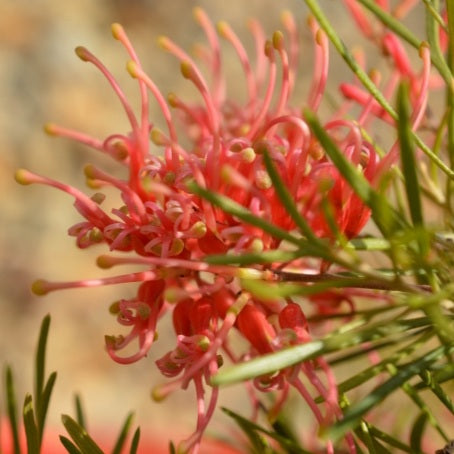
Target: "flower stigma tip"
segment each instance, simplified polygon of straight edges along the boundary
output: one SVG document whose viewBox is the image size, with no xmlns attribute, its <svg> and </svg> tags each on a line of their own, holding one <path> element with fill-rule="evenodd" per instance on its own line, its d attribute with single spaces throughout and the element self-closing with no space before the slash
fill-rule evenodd
<svg viewBox="0 0 454 454">
<path fill-rule="evenodd" d="M 111 25 L 111 29 L 112 35 L 116 40 L 120 40 L 121 38 L 124 34 L 124 29 L 122 25 L 118 23 L 114 23 Z"/>
<path fill-rule="evenodd" d="M 86 62 L 90 60 L 91 54 L 85 47 L 81 46 L 77 46 L 75 49 L 75 52 L 78 57 L 83 61 Z"/>
</svg>

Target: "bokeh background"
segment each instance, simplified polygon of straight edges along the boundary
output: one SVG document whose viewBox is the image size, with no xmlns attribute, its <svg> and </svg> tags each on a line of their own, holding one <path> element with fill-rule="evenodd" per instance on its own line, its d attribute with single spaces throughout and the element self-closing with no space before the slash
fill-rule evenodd
<svg viewBox="0 0 454 454">
<path fill-rule="evenodd" d="M 193 20 L 191 11 L 194 6 L 202 6 L 215 22 L 226 19 L 245 40 L 246 46 L 252 49 L 253 43 L 246 27 L 247 18 L 259 18 L 269 35 L 280 26 L 279 14 L 282 9 L 292 10 L 301 26 L 302 60 L 294 104 L 303 106 L 311 74 L 312 45 L 309 31 L 305 29 L 307 10 L 301 0 L 200 0 L 0 0 L 0 294 L 0 363 L 12 363 L 17 382 L 19 401 L 32 386 L 32 362 L 40 321 L 49 312 L 52 318 L 48 348 L 47 371 L 58 370 L 58 376 L 49 416 L 49 423 L 63 434 L 60 413 L 74 414 L 73 395 L 81 392 L 89 423 L 95 434 L 111 428 L 117 429 L 129 410 L 135 410 L 137 422 L 148 435 L 165 438 L 170 433 L 189 434 L 193 429 L 195 410 L 192 392 L 178 392 L 161 404 L 153 403 L 149 397 L 152 386 L 164 380 L 155 371 L 154 361 L 171 347 L 165 344 L 166 325 L 160 329 L 161 339 L 147 359 L 126 367 L 112 362 L 104 350 L 103 334 L 118 334 L 122 331 L 108 311 L 110 302 L 133 295 L 134 285 L 58 292 L 38 299 L 29 290 L 31 282 L 40 277 L 52 280 L 70 280 L 108 275 L 94 266 L 95 257 L 106 251 L 102 248 L 78 251 L 66 233 L 68 227 L 80 220 L 72 205 L 72 199 L 63 193 L 42 186 L 21 187 L 13 181 L 14 169 L 23 167 L 82 188 L 84 184 L 82 170 L 85 163 L 94 162 L 113 170 L 113 163 L 78 145 L 62 139 L 47 137 L 41 126 L 50 121 L 89 133 L 101 138 L 114 132 L 128 132 L 127 120 L 117 99 L 108 84 L 94 67 L 79 60 L 72 50 L 79 45 L 85 45 L 111 69 L 132 101 L 137 107 L 137 86 L 124 69 L 128 58 L 121 46 L 110 35 L 110 24 L 117 21 L 125 27 L 147 71 L 164 93 L 173 91 L 182 96 L 195 96 L 191 86 L 180 74 L 178 61 L 158 48 L 155 38 L 165 33 L 189 51 L 196 41 L 203 40 L 203 34 Z M 225 45 L 225 59 L 229 74 L 229 89 L 233 97 L 244 95 L 242 74 L 230 47 Z M 322 0 L 343 36 L 358 45 L 351 36 L 352 24 L 343 13 L 342 2 Z M 229 388 L 221 399 L 221 403 L 240 410 L 245 397 L 240 388 Z M 334 57 L 330 93 L 335 96 L 337 81 L 351 78 L 344 64 Z M 210 431 L 216 432 L 229 421 L 218 411 Z M 156 112 L 156 123 L 163 122 Z"/>
</svg>

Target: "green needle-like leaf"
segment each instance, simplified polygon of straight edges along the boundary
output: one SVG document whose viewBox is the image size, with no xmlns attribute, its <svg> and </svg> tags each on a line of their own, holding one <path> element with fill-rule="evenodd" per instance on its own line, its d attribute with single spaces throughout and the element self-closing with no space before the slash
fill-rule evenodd
<svg viewBox="0 0 454 454">
<path fill-rule="evenodd" d="M 351 406 L 345 411 L 344 418 L 327 430 L 327 435 L 330 439 L 337 440 L 343 436 L 344 434 L 358 425 L 363 415 L 365 414 L 383 400 L 390 394 L 400 387 L 412 377 L 420 373 L 441 357 L 448 353 L 446 346 L 441 346 L 426 354 L 420 358 L 402 367 L 387 381 L 378 387 L 359 402 Z"/>
<path fill-rule="evenodd" d="M 12 438 L 13 444 L 14 454 L 21 454 L 21 449 L 19 439 L 18 417 L 17 412 L 17 403 L 15 390 L 14 381 L 12 370 L 9 365 L 8 367 L 7 365 L 5 375 L 6 397 L 8 418 L 12 434 Z"/>
<path fill-rule="evenodd" d="M 408 96 L 408 86 L 403 84 L 399 87 L 397 101 L 397 110 L 399 115 L 398 128 L 398 134 L 400 147 L 402 170 L 410 214 L 415 227 L 421 227 L 423 224 L 423 219 L 420 195 L 420 187 L 417 174 L 417 164 L 415 158 L 415 152 L 413 140 L 411 135 L 410 112 L 410 108 Z"/>
<path fill-rule="evenodd" d="M 416 419 L 411 431 L 410 438 L 410 445 L 412 450 L 411 452 L 415 454 L 419 454 L 423 452 L 422 449 L 422 441 L 424 436 L 426 424 L 428 419 L 428 414 L 422 411 Z"/>
<path fill-rule="evenodd" d="M 262 356 L 247 362 L 226 368 L 211 378 L 211 383 L 216 386 L 231 384 L 244 381 L 255 377 L 274 372 L 281 369 L 291 366 L 299 362 L 319 356 L 323 353 L 325 347 L 322 341 L 313 341 L 305 344 L 292 347 L 273 354 Z"/>
<path fill-rule="evenodd" d="M 94 441 L 88 434 L 85 429 L 80 426 L 74 419 L 67 415 L 62 415 L 62 421 L 68 433 L 71 437 L 74 442 L 84 454 L 103 454 L 103 452 L 97 445 Z"/>
<path fill-rule="evenodd" d="M 390 336 L 416 328 L 427 326 L 430 322 L 427 317 L 408 320 L 398 320 L 394 322 L 386 321 L 369 325 L 361 330 L 355 330 L 331 334 L 323 339 L 311 341 L 304 344 L 293 346 L 278 352 L 261 356 L 237 365 L 224 368 L 211 379 L 211 383 L 216 386 L 226 385 L 236 383 L 281 370 L 307 360 L 315 358 L 324 354 L 342 350 L 368 341 Z"/>
<path fill-rule="evenodd" d="M 81 398 L 79 394 L 76 394 L 74 398 L 75 402 L 76 416 L 76 420 L 79 425 L 83 428 L 86 428 L 86 421 L 82 404 Z"/>
<path fill-rule="evenodd" d="M 276 432 L 270 431 L 226 408 L 222 408 L 222 411 L 235 420 L 236 422 L 246 434 L 254 448 L 254 452 L 258 454 L 265 453 L 273 453 L 275 452 L 264 438 L 259 434 L 263 434 L 276 440 L 287 453 L 292 454 L 309 454 L 309 453 L 297 445 L 295 441 L 289 438 L 283 436 Z"/>
<path fill-rule="evenodd" d="M 446 392 L 445 392 L 436 379 L 433 373 L 428 370 L 424 370 L 420 375 L 424 382 L 435 395 L 445 406 L 453 415 L 454 413 L 454 407 L 453 403 L 451 399 Z"/>
<path fill-rule="evenodd" d="M 368 450 L 369 454 L 392 454 L 370 434 L 368 425 L 363 421 L 360 426 L 355 429 L 355 433 L 358 437 L 366 446 Z"/>
<path fill-rule="evenodd" d="M 83 454 L 67 437 L 60 435 L 60 437 L 59 437 L 62 444 L 69 454 Z"/>
<path fill-rule="evenodd" d="M 131 446 L 130 449 L 129 454 L 136 454 L 139 445 L 140 437 L 140 427 L 138 427 L 135 432 L 131 442 Z"/>
<path fill-rule="evenodd" d="M 27 445 L 27 450 L 28 454 L 40 454 L 40 441 L 38 429 L 36 422 L 35 415 L 33 407 L 33 402 L 31 394 L 27 394 L 24 401 L 23 412 L 23 418 L 26 437 Z"/>
<path fill-rule="evenodd" d="M 41 404 L 41 398 L 43 390 L 45 378 L 45 363 L 46 347 L 50 323 L 51 320 L 50 315 L 46 315 L 42 321 L 39 336 L 37 352 L 36 351 L 35 371 L 36 375 L 35 380 L 35 398 L 38 409 Z"/>
<path fill-rule="evenodd" d="M 347 243 L 347 247 L 352 247 L 356 250 L 360 251 L 364 250 L 365 251 L 386 251 L 390 249 L 390 244 L 388 240 L 380 238 L 364 237 L 366 238 L 356 238 L 352 239 Z"/>
<path fill-rule="evenodd" d="M 258 253 L 248 253 L 236 255 L 234 254 L 208 255 L 203 258 L 204 262 L 216 265 L 228 265 L 235 264 L 241 266 L 245 266 L 255 264 L 275 263 L 279 262 L 282 263 L 289 262 L 298 258 L 304 257 L 307 253 L 307 251 L 303 249 L 298 249 L 294 251 L 274 250 L 265 251 Z"/>
<path fill-rule="evenodd" d="M 122 451 L 130 428 L 131 426 L 134 414 L 130 413 L 127 417 L 123 425 L 117 440 L 113 449 L 112 454 L 121 454 Z"/>
<path fill-rule="evenodd" d="M 57 373 L 53 372 L 49 377 L 43 390 L 41 397 L 39 412 L 37 409 L 38 428 L 41 441 L 42 439 L 45 425 L 45 421 L 49 405 L 50 399 L 55 383 L 57 377 Z"/>
<path fill-rule="evenodd" d="M 370 424 L 368 424 L 369 433 L 375 438 L 380 440 L 391 446 L 400 450 L 404 452 L 413 453 L 411 447 L 405 444 L 388 434 L 382 431 L 376 427 Z"/>
<path fill-rule="evenodd" d="M 367 381 L 375 377 L 386 370 L 387 365 L 392 363 L 396 364 L 401 360 L 408 357 L 413 353 L 424 346 L 434 334 L 432 330 L 431 332 L 424 333 L 420 338 L 390 355 L 378 363 L 371 366 L 357 373 L 338 385 L 338 388 L 340 392 L 344 393 L 361 385 Z"/>
</svg>

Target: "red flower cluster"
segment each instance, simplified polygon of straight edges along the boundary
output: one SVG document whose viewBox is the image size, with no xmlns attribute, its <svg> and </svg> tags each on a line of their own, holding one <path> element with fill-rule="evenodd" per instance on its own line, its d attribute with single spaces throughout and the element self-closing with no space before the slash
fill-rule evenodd
<svg viewBox="0 0 454 454">
<path fill-rule="evenodd" d="M 96 57 L 83 47 L 75 49 L 79 58 L 96 66 L 104 75 L 121 101 L 130 123 L 131 133 L 113 134 L 102 141 L 56 125 L 46 126 L 49 134 L 73 139 L 110 156 L 128 170 L 128 178 L 123 180 L 90 165 L 84 169 L 90 188 L 116 187 L 124 204 L 108 213 L 102 207 L 104 196 L 100 191 L 89 197 L 75 188 L 25 170 L 17 171 L 16 179 L 23 184 L 40 183 L 60 189 L 75 197 L 75 207 L 84 220 L 68 229 L 81 249 L 104 242 L 110 250 L 130 254 L 118 256 L 101 256 L 97 263 L 103 268 L 124 264 L 143 264 L 145 271 L 102 279 L 57 283 L 40 280 L 32 286 L 37 295 L 64 288 L 139 282 L 140 286 L 134 299 L 117 301 L 111 308 L 121 325 L 130 327 L 126 336 L 106 336 L 107 352 L 116 361 L 129 364 L 147 354 L 155 338 L 158 320 L 167 312 L 172 312 L 177 345 L 156 362 L 162 373 L 174 380 L 154 390 L 158 400 L 174 389 L 194 382 L 198 404 L 198 419 L 196 432 L 179 447 L 184 451 L 195 450 L 215 408 L 218 390 L 215 386 L 206 406 L 204 398 L 204 387 L 222 364 L 224 355 L 234 363 L 308 341 L 312 336 L 302 308 L 293 301 L 261 301 L 242 290 L 238 277 L 269 279 L 273 274 L 269 266 L 259 265 L 248 268 L 208 265 L 203 258 L 211 254 L 258 252 L 280 248 L 281 240 L 224 212 L 188 189 L 188 179 L 201 187 L 228 197 L 255 215 L 287 231 L 296 230 L 295 223 L 281 202 L 265 166 L 264 155 L 268 154 L 299 211 L 318 238 L 332 239 L 335 234 L 325 216 L 324 202 L 328 200 L 338 231 L 348 238 L 357 236 L 368 220 L 370 214 L 323 151 L 300 112 L 288 104 L 297 76 L 299 37 L 293 17 L 287 12 L 282 16 L 285 33 L 276 32 L 268 42 L 258 22 L 250 21 L 250 30 L 256 45 L 255 66 L 251 62 L 243 45 L 228 24 L 220 22 L 217 31 L 202 9 L 195 9 L 195 18 L 205 32 L 209 46 L 200 54 L 209 71 L 211 84 L 191 57 L 168 38 L 161 38 L 160 45 L 180 62 L 182 74 L 200 91 L 201 103 L 192 106 L 173 93 L 165 98 L 145 72 L 123 28 L 117 24 L 112 25 L 113 35 L 129 53 L 128 72 L 137 80 L 141 98 L 141 112 L 136 115 L 114 77 Z M 373 98 L 355 84 L 342 84 L 343 95 L 364 106 L 356 121 L 347 120 L 345 105 L 323 127 L 348 159 L 375 185 L 378 174 L 394 162 L 397 153 L 393 149 L 381 163 L 373 144 L 364 138 L 361 129 L 375 117 L 391 121 Z M 321 426 L 341 417 L 335 379 L 326 362 L 318 359 L 254 380 L 259 391 L 280 390 L 282 398 L 277 402 L 275 412 L 284 401 L 290 386 L 294 387 L 307 402 Z M 421 75 L 415 75 L 405 60 L 405 54 L 394 35 L 385 32 L 380 42 L 392 58 L 398 77 L 410 77 L 414 83 L 414 129 L 420 124 L 426 101 L 430 57 L 426 46 L 421 49 L 424 67 Z M 327 37 L 314 20 L 309 20 L 315 50 L 314 73 L 306 107 L 316 112 L 323 96 L 327 79 L 329 58 Z M 232 45 L 244 70 L 248 98 L 241 105 L 226 98 L 226 81 L 223 77 L 219 35 Z M 168 130 L 157 130 L 149 119 L 149 94 L 157 100 Z M 249 343 L 248 352 L 234 353 L 229 343 L 230 333 L 238 331 Z M 351 296 L 328 293 L 319 297 L 326 307 L 335 308 L 344 299 L 351 303 Z M 324 412 L 318 407 L 300 376 L 305 376 L 316 392 L 324 397 Z M 127 358 L 117 353 L 136 339 L 139 346 L 136 353 Z M 361 28 L 365 29 L 363 12 L 352 2 L 347 1 Z M 356 452 L 352 438 L 347 436 L 350 452 Z M 151 151 L 149 138 L 162 152 Z M 333 444 L 327 443 L 328 452 L 334 452 Z"/>
</svg>

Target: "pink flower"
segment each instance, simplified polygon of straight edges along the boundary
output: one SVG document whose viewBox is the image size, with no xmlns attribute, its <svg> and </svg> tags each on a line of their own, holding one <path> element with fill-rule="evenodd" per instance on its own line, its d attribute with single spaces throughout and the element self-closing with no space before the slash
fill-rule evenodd
<svg viewBox="0 0 454 454">
<path fill-rule="evenodd" d="M 114 134 L 102 140 L 56 125 L 45 127 L 49 134 L 75 140 L 109 156 L 127 169 L 128 175 L 123 181 L 90 164 L 84 171 L 91 188 L 111 186 L 119 191 L 124 204 L 108 213 L 102 207 L 103 195 L 100 191 L 90 196 L 69 185 L 23 170 L 17 171 L 16 180 L 23 184 L 39 183 L 54 187 L 71 195 L 83 220 L 69 229 L 69 235 L 75 237 L 80 249 L 103 243 L 109 250 L 131 254 L 118 256 L 101 256 L 97 262 L 102 269 L 124 264 L 142 264 L 145 271 L 99 279 L 57 283 L 40 280 L 33 285 L 34 292 L 41 295 L 58 289 L 138 282 L 137 297 L 120 300 L 110 308 L 120 324 L 129 328 L 127 335 L 106 336 L 106 347 L 110 356 L 119 363 L 131 363 L 145 356 L 154 342 L 159 319 L 171 310 L 177 343 L 156 363 L 163 375 L 173 379 L 153 391 L 158 401 L 177 388 L 185 388 L 193 381 L 196 390 L 198 418 L 196 431 L 181 446 L 182 451 L 197 451 L 203 433 L 215 409 L 219 389 L 212 387 L 211 397 L 205 403 L 205 388 L 222 363 L 222 355 L 235 362 L 310 340 L 310 328 L 300 307 L 290 299 L 271 304 L 258 300 L 242 290 L 238 277 L 249 275 L 265 279 L 274 279 L 273 271 L 258 265 L 248 269 L 209 265 L 203 259 L 208 254 L 262 251 L 280 248 L 281 240 L 226 213 L 187 190 L 187 179 L 193 179 L 200 186 L 228 197 L 254 214 L 287 231 L 297 228 L 280 199 L 265 168 L 264 153 L 268 154 L 301 213 L 318 237 L 332 240 L 336 235 L 325 216 L 324 201 L 331 207 L 337 230 L 348 238 L 358 236 L 371 214 L 324 153 L 300 112 L 289 103 L 296 80 L 299 45 L 298 31 L 291 15 L 284 12 L 282 19 L 285 33 L 275 32 L 271 40 L 266 40 L 262 29 L 256 21 L 250 22 L 250 30 L 256 45 L 255 65 L 230 25 L 220 22 L 217 32 L 203 10 L 195 9 L 195 17 L 206 34 L 208 46 L 201 54 L 212 82 L 208 81 L 196 62 L 181 48 L 167 38 L 160 38 L 160 45 L 179 61 L 182 74 L 199 91 L 201 103 L 190 105 L 173 93 L 165 98 L 144 70 L 123 28 L 117 24 L 112 25 L 113 35 L 129 53 L 128 71 L 137 81 L 141 99 L 140 112 L 136 114 L 114 77 L 96 57 L 83 47 L 75 49 L 79 58 L 96 66 L 104 75 L 117 95 L 128 117 L 131 131 L 126 134 Z M 396 160 L 396 152 L 392 150 L 381 162 L 373 144 L 364 138 L 360 127 L 375 117 L 387 119 L 379 105 L 356 85 L 342 85 L 341 89 L 345 96 L 365 106 L 357 123 L 336 115 L 323 125 L 336 145 L 373 185 L 377 183 L 377 174 Z M 298 390 L 311 408 L 319 425 L 341 417 L 334 376 L 325 361 L 318 359 L 256 380 L 255 385 L 262 391 L 280 389 L 284 400 L 290 385 Z M 419 77 L 413 73 L 394 35 L 384 35 L 383 42 L 399 75 L 414 80 L 414 128 L 418 128 L 425 105 L 430 61 L 426 48 L 422 49 L 423 71 Z M 313 36 L 315 56 L 313 80 L 306 106 L 316 112 L 322 100 L 327 79 L 329 59 L 327 37 L 314 21 L 310 19 L 309 26 Z M 218 34 L 233 47 L 243 68 L 247 91 L 246 100 L 240 104 L 227 98 Z M 149 94 L 157 101 L 167 126 L 166 132 L 155 128 L 149 117 Z M 228 342 L 230 333 L 237 331 L 249 342 L 248 352 L 241 354 L 233 353 Z M 326 397 L 324 416 L 299 378 L 304 374 L 316 391 Z M 332 309 L 343 299 L 351 303 L 350 295 L 341 292 L 328 301 L 331 294 L 324 294 L 324 304 Z M 137 352 L 127 358 L 117 353 L 134 341 L 138 342 Z M 150 137 L 155 146 L 162 148 L 162 158 L 150 150 Z M 368 30 L 358 8 L 354 12 L 362 29 Z M 356 452 L 351 437 L 346 437 L 350 451 Z M 326 385 L 319 378 L 320 372 L 326 377 Z"/>
</svg>

